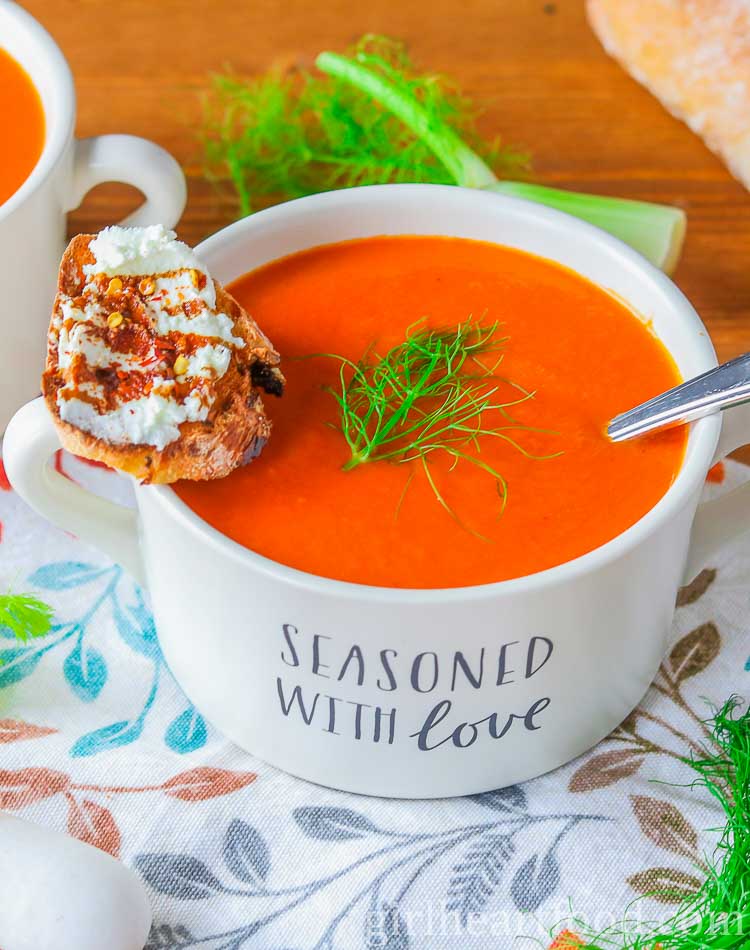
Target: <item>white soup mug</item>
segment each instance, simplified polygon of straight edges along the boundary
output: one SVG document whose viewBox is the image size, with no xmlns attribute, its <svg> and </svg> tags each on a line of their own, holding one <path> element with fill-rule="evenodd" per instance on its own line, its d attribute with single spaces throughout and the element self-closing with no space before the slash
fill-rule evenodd
<svg viewBox="0 0 750 950">
<path fill-rule="evenodd" d="M 137 511 L 126 510 L 90 494 L 54 472 L 47 463 L 60 443 L 45 405 L 39 399 L 23 408 L 7 428 L 5 464 L 13 486 L 39 513 L 106 551 L 148 586 L 163 654 L 184 691 L 212 722 L 238 744 L 290 773 L 340 789 L 385 796 L 430 797 L 469 794 L 520 782 L 565 763 L 597 743 L 624 719 L 645 693 L 665 652 L 678 587 L 695 573 L 716 545 L 749 525 L 750 489 L 744 487 L 698 509 L 701 491 L 710 465 L 748 438 L 748 415 L 741 410 L 702 419 L 691 427 L 685 460 L 672 486 L 650 512 L 612 541 L 572 561 L 526 577 L 478 586 L 437 591 L 375 588 L 314 576 L 271 561 L 226 538 L 190 510 L 169 486 L 136 486 Z M 717 364 L 711 341 L 690 303 L 666 276 L 623 243 L 582 221 L 526 201 L 447 186 L 385 185 L 324 194 L 280 205 L 230 225 L 197 248 L 213 276 L 224 283 L 281 256 L 326 243 L 383 234 L 435 234 L 477 239 L 516 247 L 559 262 L 613 292 L 649 320 L 686 378 Z"/>
</svg>

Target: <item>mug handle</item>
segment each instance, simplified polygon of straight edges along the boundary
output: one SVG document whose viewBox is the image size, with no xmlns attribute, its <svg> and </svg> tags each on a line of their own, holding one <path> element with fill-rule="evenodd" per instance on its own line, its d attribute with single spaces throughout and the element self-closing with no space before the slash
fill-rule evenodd
<svg viewBox="0 0 750 950">
<path fill-rule="evenodd" d="M 135 511 L 106 500 L 83 488 L 55 471 L 48 463 L 52 455 L 62 447 L 51 416 L 43 398 L 39 397 L 21 408 L 8 424 L 3 441 L 3 461 L 7 476 L 13 488 L 28 505 L 50 522 L 99 548 L 130 572 L 141 586 L 145 586 L 145 576 L 138 538 L 138 517 Z"/>
<path fill-rule="evenodd" d="M 683 580 L 684 585 L 694 579 L 720 547 L 750 531 L 750 480 L 748 482 L 717 498 L 699 505 L 693 524 L 688 558 Z M 750 437 L 750 405 L 745 404 L 725 411 L 720 439 L 712 463 L 716 463 L 741 446 L 748 444 Z"/>
<path fill-rule="evenodd" d="M 126 226 L 143 226 L 160 223 L 170 228 L 177 223 L 185 207 L 187 194 L 184 174 L 178 163 L 165 149 L 145 139 L 130 135 L 114 134 L 76 140 L 74 148 L 73 172 L 69 203 L 65 210 L 69 211 L 79 206 L 87 192 L 96 185 L 105 182 L 121 182 L 132 185 L 145 195 L 146 201 L 120 223 Z"/>
</svg>

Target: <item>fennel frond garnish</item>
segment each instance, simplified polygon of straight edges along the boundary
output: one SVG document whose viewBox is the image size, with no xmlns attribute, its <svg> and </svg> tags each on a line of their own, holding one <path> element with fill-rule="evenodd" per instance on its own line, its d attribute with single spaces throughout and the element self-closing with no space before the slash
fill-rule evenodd
<svg viewBox="0 0 750 950">
<path fill-rule="evenodd" d="M 431 145 L 422 141 L 389 107 L 381 105 L 345 78 L 329 76 L 319 71 L 287 74 L 272 71 L 257 78 L 243 79 L 230 72 L 213 76 L 211 89 L 205 100 L 204 142 L 208 174 L 215 179 L 230 178 L 237 195 L 242 216 L 274 202 L 334 189 L 387 182 L 419 182 L 455 184 L 455 178 Z M 384 38 L 366 37 L 354 48 L 380 64 L 394 82 L 398 81 L 409 100 L 420 104 L 426 122 L 441 128 L 451 126 L 466 138 L 486 162 L 506 172 L 518 175 L 525 169 L 527 158 L 497 141 L 483 142 L 475 131 L 475 107 L 442 77 L 416 74 L 402 45 Z"/>
<path fill-rule="evenodd" d="M 51 628 L 53 608 L 33 595 L 22 593 L 0 594 L 0 627 L 8 628 L 19 641 L 26 642 L 29 638 L 45 636 Z"/>
<path fill-rule="evenodd" d="M 205 103 L 203 138 L 209 176 L 233 182 L 242 216 L 274 202 L 338 188 L 393 182 L 427 182 L 480 188 L 529 200 L 569 213 L 603 229 L 629 244 L 668 273 L 677 262 L 685 232 L 685 214 L 681 209 L 659 204 L 571 192 L 514 179 L 526 177 L 529 162 L 520 152 L 496 140 L 484 141 L 475 130 L 476 107 L 444 76 L 417 73 L 402 43 L 381 36 L 364 36 L 346 56 L 324 51 L 316 59 L 317 71 L 288 74 L 273 71 L 251 80 L 227 73 L 214 76 Z"/>
<path fill-rule="evenodd" d="M 380 356 L 370 348 L 358 363 L 336 354 L 322 354 L 340 362 L 339 388 L 326 387 L 339 405 L 339 427 L 352 454 L 343 467 L 347 472 L 367 462 L 416 463 L 421 467 L 439 503 L 459 521 L 438 487 L 429 464 L 431 456 L 441 452 L 451 459 L 450 471 L 462 461 L 478 467 L 494 478 L 503 511 L 508 497 L 508 485 L 500 472 L 481 457 L 481 438 L 498 439 L 531 458 L 514 436 L 519 431 L 546 431 L 517 423 L 508 410 L 532 398 L 534 394 L 497 375 L 507 337 L 497 335 L 498 323 L 484 327 L 471 317 L 453 328 L 429 329 L 421 321 L 409 329 L 405 339 Z M 482 358 L 492 358 L 490 365 L 483 363 Z"/>
<path fill-rule="evenodd" d="M 750 709 L 738 715 L 739 699 L 731 698 L 715 714 L 711 723 L 713 743 L 702 758 L 689 758 L 684 761 L 698 774 L 693 786 L 706 789 L 720 805 L 724 814 L 724 825 L 705 881 L 696 893 L 684 898 L 675 913 L 662 924 L 646 924 L 635 915 L 600 932 L 594 932 L 578 919 L 573 922 L 585 950 L 746 950 L 750 945 Z"/>
</svg>

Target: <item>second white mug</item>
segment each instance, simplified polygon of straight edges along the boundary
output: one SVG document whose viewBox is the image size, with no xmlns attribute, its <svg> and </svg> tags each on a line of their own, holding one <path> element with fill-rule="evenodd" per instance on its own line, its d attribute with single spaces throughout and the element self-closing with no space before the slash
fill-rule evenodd
<svg viewBox="0 0 750 950">
<path fill-rule="evenodd" d="M 0 208 L 0 436 L 16 409 L 39 392 L 47 325 L 54 296 L 57 271 L 65 240 L 66 213 L 79 205 L 88 191 L 100 182 L 115 181 L 131 184 L 144 194 L 146 201 L 124 223 L 134 225 L 161 223 L 173 227 L 182 213 L 187 195 L 183 171 L 170 154 L 152 142 L 129 135 L 108 135 L 80 140 L 74 138 L 76 103 L 72 76 L 65 58 L 52 38 L 28 12 L 9 0 L 0 0 L 0 44 L 27 72 L 41 97 L 46 127 L 44 147 L 35 167 L 20 188 Z"/>
</svg>

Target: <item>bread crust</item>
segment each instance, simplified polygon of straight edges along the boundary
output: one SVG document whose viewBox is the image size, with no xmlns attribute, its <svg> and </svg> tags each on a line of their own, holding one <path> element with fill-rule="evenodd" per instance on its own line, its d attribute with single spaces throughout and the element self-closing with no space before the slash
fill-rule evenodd
<svg viewBox="0 0 750 950">
<path fill-rule="evenodd" d="M 232 348 L 228 369 L 215 385 L 215 398 L 205 421 L 185 422 L 180 425 L 180 437 L 159 450 L 152 445 L 136 444 L 114 444 L 98 438 L 60 418 L 57 395 L 63 383 L 58 364 L 58 341 L 54 318 L 61 316 L 61 298 L 80 296 L 86 281 L 83 266 L 95 261 L 88 245 L 96 235 L 79 235 L 71 241 L 62 258 L 48 344 L 46 367 L 42 377 L 42 391 L 64 448 L 77 455 L 100 462 L 134 476 L 144 483 L 168 483 L 183 479 L 205 480 L 224 477 L 239 465 L 247 463 L 260 452 L 271 431 L 271 424 L 265 412 L 261 391 L 279 396 L 283 393 L 284 378 L 279 369 L 279 355 L 251 317 L 221 285 L 214 281 L 217 311 L 229 315 L 234 323 L 234 334 L 245 339 L 245 348 Z"/>
<path fill-rule="evenodd" d="M 588 15 L 593 28 L 607 51 L 620 62 L 631 75 L 650 90 L 670 112 L 687 123 L 726 163 L 734 175 L 750 189 L 750 125 L 747 118 L 750 113 L 750 7 L 745 0 L 587 0 Z"/>
</svg>

